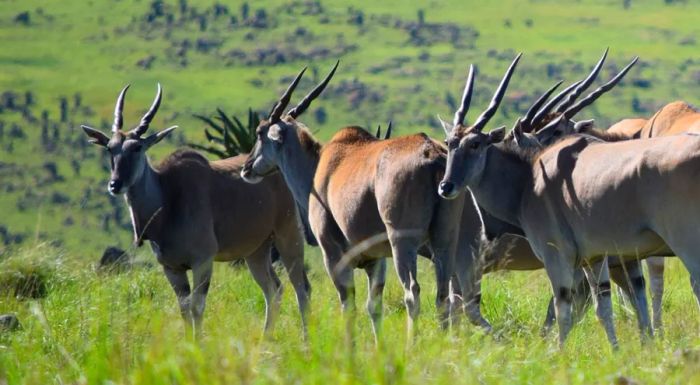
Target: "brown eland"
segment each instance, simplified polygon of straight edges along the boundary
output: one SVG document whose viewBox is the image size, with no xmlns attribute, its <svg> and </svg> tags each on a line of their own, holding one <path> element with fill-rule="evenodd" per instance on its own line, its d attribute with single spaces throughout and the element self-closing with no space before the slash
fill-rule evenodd
<svg viewBox="0 0 700 385">
<path fill-rule="evenodd" d="M 256 186 L 246 183 L 239 176 L 246 158 L 241 156 L 210 162 L 198 153 L 190 150 L 179 150 L 169 155 L 156 167 L 152 166 L 146 154 L 147 150 L 170 134 L 174 127 L 143 137 L 160 106 L 162 91 L 159 83 L 155 101 L 135 128 L 129 131 L 122 131 L 123 121 L 122 114 L 127 86 L 120 92 L 116 105 L 111 137 L 89 126 L 82 126 L 90 141 L 105 148 L 110 154 L 111 172 L 108 188 L 110 195 L 124 195 L 131 214 L 135 242 L 139 247 L 144 240 L 148 241 L 177 297 L 181 314 L 189 329 L 194 326 L 195 337 L 200 335 L 203 315 L 214 261 L 230 261 L 241 258 L 245 260 L 253 277 L 263 291 L 266 303 L 265 331 L 270 330 L 279 306 L 281 284 L 270 262 L 270 250 L 273 245 L 277 249 L 295 290 L 305 335 L 305 314 L 308 306 L 310 287 L 303 265 L 303 242 L 298 215 L 293 198 L 281 176 L 272 176 Z M 191 286 L 187 276 L 187 270 L 192 270 L 193 281 Z"/>
<path fill-rule="evenodd" d="M 576 122 L 570 119 L 584 107 L 593 103 L 599 96 L 608 91 L 621 80 L 637 59 L 636 58 L 622 70 L 619 74 L 578 103 L 573 111 L 564 121 L 557 121 L 565 111 L 560 109 L 554 114 L 550 114 L 549 124 L 532 127 L 536 141 L 546 146 L 556 139 L 575 133 L 587 134 L 604 141 L 611 142 L 659 136 L 677 135 L 686 132 L 700 132 L 700 114 L 694 106 L 682 101 L 676 101 L 668 104 L 663 107 L 649 119 L 639 118 L 625 119 L 613 125 L 605 131 L 594 129 L 593 120 L 588 120 Z M 664 257 L 650 257 L 645 260 L 649 270 L 649 282 L 652 301 L 653 328 L 662 332 L 662 300 L 664 288 Z M 526 147 L 533 142 L 524 129 L 519 133 L 517 125 L 512 132 L 522 138 L 518 144 Z M 593 79 L 605 58 L 605 54 L 589 77 Z M 566 108 L 575 102 L 574 97 Z"/>
<path fill-rule="evenodd" d="M 527 113 L 524 117 L 517 120 L 510 134 L 506 136 L 505 141 L 514 140 L 520 148 L 537 148 L 548 145 L 557 140 L 572 133 L 592 130 L 593 120 L 575 122 L 571 119 L 584 108 L 590 105 L 620 82 L 639 58 L 634 59 L 610 80 L 576 103 L 577 98 L 592 84 L 600 71 L 608 53 L 607 48 L 603 55 L 586 78 L 573 84 L 558 96 L 545 103 L 551 92 L 562 82 L 558 83 L 543 95 Z M 610 275 L 632 301 L 635 307 L 640 329 L 643 335 L 653 336 L 653 332 L 649 322 L 643 275 L 639 261 L 622 261 L 612 256 L 609 260 Z M 663 292 L 663 258 L 649 258 L 648 262 L 654 313 L 654 325 L 660 328 L 661 310 L 661 300 Z M 612 131 L 598 133 L 593 132 L 598 139 L 609 141 L 627 140 L 640 128 L 634 128 L 642 119 L 628 119 L 617 125 Z M 545 104 L 541 110 L 533 113 L 533 109 L 539 104 Z"/>
<path fill-rule="evenodd" d="M 614 272 L 613 277 L 615 281 L 635 302 L 635 308 L 638 318 L 640 329 L 645 333 L 651 334 L 642 273 L 637 262 L 630 262 L 624 265 L 614 262 Z M 571 92 L 579 92 L 583 91 L 577 87 L 581 84 L 589 83 L 589 79 L 574 84 L 545 104 L 548 98 L 561 83 L 556 84 L 535 101 L 524 117 L 518 119 L 516 124 L 521 130 L 525 127 L 532 127 L 536 125 L 535 116 L 543 116 L 543 111 L 547 111 Z M 595 293 L 600 294 L 608 290 L 609 283 L 607 278 L 602 280 L 590 270 L 588 277 Z M 575 298 L 581 296 L 585 298 L 587 294 L 586 286 L 581 279 L 582 274 L 578 273 L 577 288 L 572 294 Z M 443 125 L 448 133 L 452 132 L 452 126 L 463 126 L 463 119 L 456 119 L 452 124 L 443 122 Z M 470 93 L 473 86 L 473 67 L 470 72 L 464 94 Z M 550 302 L 549 312 L 544 331 L 548 331 L 548 327 L 553 321 L 553 303 Z M 605 307 L 598 307 L 598 315 L 605 324 L 605 318 L 611 317 L 611 313 L 607 314 Z M 508 232 L 524 236 L 523 230 L 511 224 Z M 529 267 L 533 269 L 544 267 L 537 258 L 525 258 L 525 260 L 538 261 Z M 483 219 L 488 219 L 493 223 L 495 219 L 484 209 L 480 207 Z M 463 103 L 458 112 L 465 110 L 469 107 Z M 489 223 L 485 220 L 485 224 L 488 232 Z M 521 252 L 530 248 L 520 247 Z M 596 267 L 595 272 L 602 268 Z M 522 256 L 528 256 L 525 251 Z M 582 302 L 577 298 L 577 303 Z M 477 122 L 483 121 L 479 118 Z"/>
<path fill-rule="evenodd" d="M 304 71 L 298 75 L 273 109 L 270 117 L 260 123 L 256 145 L 243 170 L 242 177 L 251 182 L 258 182 L 265 176 L 278 170 L 283 175 L 300 206 L 308 215 L 311 227 L 322 249 L 327 270 L 338 292 L 344 313 L 353 313 L 354 304 L 353 268 L 365 268 L 370 281 L 367 307 L 376 337 L 381 319 L 381 299 L 384 282 L 385 258 L 391 255 L 404 292 L 404 301 L 407 311 L 407 330 L 410 336 L 420 308 L 419 287 L 417 279 L 417 251 L 423 245 L 429 245 L 436 273 L 437 289 L 436 301 L 442 327 L 447 326 L 450 312 L 449 299 L 449 280 L 455 272 L 463 293 L 473 290 L 473 258 L 454 258 L 458 237 L 460 216 L 465 194 L 452 201 L 441 200 L 434 189 L 444 172 L 445 152 L 443 147 L 423 134 L 380 140 L 360 127 L 346 127 L 337 132 L 327 144 L 321 145 L 297 119 L 313 99 L 319 95 L 335 71 L 336 67 L 298 106 L 282 114 Z"/>
<path fill-rule="evenodd" d="M 543 261 L 553 289 L 561 344 L 565 341 L 571 326 L 571 297 L 576 267 L 597 262 L 609 255 L 632 259 L 648 255 L 667 255 L 673 250 L 688 268 L 696 297 L 700 294 L 700 259 L 693 254 L 700 244 L 693 233 L 696 228 L 694 212 L 700 213 L 700 206 L 691 196 L 697 193 L 688 190 L 689 182 L 695 179 L 700 160 L 700 138 L 678 136 L 609 143 L 578 136 L 564 139 L 543 150 L 521 149 L 515 141 L 501 143 L 505 133 L 501 130 L 484 134 L 479 126 L 466 127 L 458 126 L 450 130 L 448 162 L 445 176 L 439 187 L 440 194 L 449 199 L 455 190 L 468 185 L 482 207 L 496 217 L 522 228 L 536 253 Z M 604 325 L 610 342 L 617 345 L 611 317 Z M 609 289 L 606 295 L 599 296 L 598 308 L 605 307 L 611 315 Z M 601 270 L 592 272 L 600 277 L 607 277 L 607 264 L 599 264 Z M 673 153 L 664 150 L 670 146 L 676 147 Z M 669 207 L 668 202 L 674 202 L 675 207 Z"/>
</svg>

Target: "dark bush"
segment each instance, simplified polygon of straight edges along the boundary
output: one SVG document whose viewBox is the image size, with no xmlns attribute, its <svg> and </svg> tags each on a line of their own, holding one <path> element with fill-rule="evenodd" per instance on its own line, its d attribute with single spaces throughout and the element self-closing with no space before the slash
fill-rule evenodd
<svg viewBox="0 0 700 385">
<path fill-rule="evenodd" d="M 5 331 L 13 331 L 21 329 L 21 325 L 16 315 L 14 314 L 4 314 L 0 316 L 0 332 Z"/>
<path fill-rule="evenodd" d="M 117 247 L 111 246 L 105 249 L 99 262 L 98 267 L 100 270 L 119 271 L 125 270 L 130 268 L 131 263 L 131 259 L 127 252 Z"/>
<path fill-rule="evenodd" d="M 38 259 L 36 253 L 40 253 L 42 250 L 36 250 L 29 256 L 20 255 L 4 260 L 0 265 L 0 295 L 7 296 L 12 296 L 21 299 L 36 299 L 45 297 L 48 293 L 48 283 L 55 273 L 53 268 L 44 260 L 45 255 Z"/>
<path fill-rule="evenodd" d="M 194 148 L 214 155 L 220 158 L 226 158 L 245 153 L 249 153 L 252 149 L 256 140 L 255 132 L 260 120 L 258 114 L 251 109 L 248 110 L 248 117 L 247 124 L 244 125 L 238 117 L 234 116 L 229 117 L 223 110 L 217 108 L 217 113 L 215 117 L 211 118 L 200 115 L 193 115 L 208 125 L 204 129 L 205 136 L 209 145 L 202 145 L 195 143 L 188 143 L 188 145 Z"/>
</svg>

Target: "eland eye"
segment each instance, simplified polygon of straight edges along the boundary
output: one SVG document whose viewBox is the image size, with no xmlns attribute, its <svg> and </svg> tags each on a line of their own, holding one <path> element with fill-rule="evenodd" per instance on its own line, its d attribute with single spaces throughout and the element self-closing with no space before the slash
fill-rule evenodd
<svg viewBox="0 0 700 385">
<path fill-rule="evenodd" d="M 472 142 L 470 145 L 471 150 L 472 149 L 476 149 L 479 148 L 480 144 L 480 142 Z"/>
</svg>

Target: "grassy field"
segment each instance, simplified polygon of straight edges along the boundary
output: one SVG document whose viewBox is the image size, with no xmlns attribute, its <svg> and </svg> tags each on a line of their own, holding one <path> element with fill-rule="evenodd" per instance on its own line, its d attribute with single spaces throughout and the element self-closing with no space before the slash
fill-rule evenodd
<svg viewBox="0 0 700 385">
<path fill-rule="evenodd" d="M 538 337 L 549 290 L 543 273 L 497 273 L 486 278 L 483 309 L 497 331 L 488 337 L 467 324 L 446 333 L 438 330 L 433 304 L 434 284 L 430 266 L 420 261 L 423 305 L 419 335 L 413 346 L 406 347 L 402 294 L 392 272 L 385 296 L 385 331 L 380 349 L 374 348 L 368 318 L 359 310 L 355 350 L 345 345 L 337 298 L 315 248 L 306 250 L 313 286 L 310 342 L 303 344 L 291 288 L 286 290 L 279 325 L 269 338 L 262 339 L 263 297 L 246 271 L 218 265 L 205 317 L 206 339 L 199 345 L 186 340 L 173 294 L 158 268 L 142 268 L 122 274 L 99 274 L 92 267 L 106 245 L 126 248 L 140 260 L 156 264 L 148 248 L 132 249 L 129 217 L 122 199 L 107 196 L 108 160 L 100 149 L 87 145 L 79 124 L 108 128 L 115 99 L 122 86 L 132 83 L 125 110 L 126 126 L 133 126 L 152 100 L 157 82 L 164 84 L 164 102 L 152 128 L 180 125 L 179 133 L 151 153 L 154 162 L 185 142 L 203 142 L 202 125 L 192 114 L 213 115 L 217 106 L 232 114 L 245 115 L 249 107 L 266 112 L 300 67 L 311 67 L 295 101 L 340 58 L 341 68 L 327 90 L 302 119 L 325 141 L 341 126 L 357 124 L 372 128 L 393 120 L 397 135 L 420 131 L 442 138 L 435 115 L 450 116 L 471 62 L 479 68 L 470 120 L 485 107 L 506 66 L 518 51 L 525 54 L 492 126 L 510 126 L 536 96 L 561 78 L 571 82 L 582 77 L 607 46 L 612 50 L 601 77 L 607 79 L 637 54 L 642 59 L 618 87 L 580 115 L 605 126 L 622 118 L 651 115 L 659 106 L 677 99 L 699 104 L 700 70 L 698 47 L 700 3 L 677 1 L 629 1 L 585 0 L 564 2 L 549 0 L 483 2 L 450 0 L 418 3 L 396 0 L 216 2 L 212 0 L 110 0 L 68 1 L 0 0 L 0 276 L 35 268 L 46 272 L 48 296 L 37 300 L 18 300 L 10 291 L 0 292 L 0 313 L 17 313 L 24 329 L 16 332 L 0 332 L 0 384 L 7 383 L 439 383 L 626 383 L 620 376 L 647 384 L 700 382 L 700 319 L 684 268 L 671 261 L 664 303 L 666 334 L 647 346 L 640 346 L 633 315 L 622 305 L 615 306 L 621 351 L 612 353 L 592 312 L 580 323 L 561 353 L 553 337 Z M 358 274 L 358 309 L 363 309 L 366 279 Z"/>
<path fill-rule="evenodd" d="M 466 322 L 448 332 L 439 330 L 433 301 L 434 285 L 430 264 L 421 261 L 419 274 L 423 307 L 416 341 L 407 347 L 402 292 L 394 274 L 390 274 L 385 294 L 385 320 L 381 348 L 375 348 L 368 316 L 362 311 L 366 286 L 364 274 L 356 274 L 358 301 L 355 349 L 345 345 L 343 324 L 335 291 L 325 273 L 317 250 L 307 252 L 313 289 L 309 342 L 301 341 L 300 322 L 292 289 L 286 279 L 281 313 L 272 335 L 262 338 L 263 296 L 247 272 L 221 264 L 217 265 L 205 315 L 206 336 L 200 344 L 187 340 L 173 294 L 159 269 L 139 269 L 122 274 L 98 274 L 67 255 L 45 246 L 18 253 L 14 259 L 43 261 L 52 268 L 48 298 L 38 301 L 21 301 L 7 297 L 0 298 L 0 312 L 17 312 L 24 329 L 0 336 L 0 378 L 9 383 L 169 384 L 188 383 L 226 384 L 239 383 L 334 383 L 413 384 L 436 383 L 540 384 L 545 383 L 588 384 L 621 383 L 625 379 L 644 384 L 683 384 L 699 382 L 698 318 L 686 273 L 676 260 L 670 263 L 664 306 L 666 333 L 646 346 L 640 345 L 634 317 L 628 308 L 617 304 L 614 310 L 621 344 L 619 352 L 611 352 L 603 331 L 591 311 L 575 329 L 562 352 L 554 334 L 542 340 L 539 331 L 547 299 L 547 285 L 542 273 L 499 273 L 486 278 L 483 302 L 486 316 L 494 323 L 494 335 L 485 335 Z M 0 265 L 5 269 L 13 258 Z"/>
</svg>

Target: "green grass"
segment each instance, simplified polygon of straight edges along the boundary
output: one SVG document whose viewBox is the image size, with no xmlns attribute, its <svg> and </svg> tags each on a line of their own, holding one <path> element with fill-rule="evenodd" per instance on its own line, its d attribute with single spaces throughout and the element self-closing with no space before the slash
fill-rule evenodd
<svg viewBox="0 0 700 385">
<path fill-rule="evenodd" d="M 381 348 L 375 348 L 368 316 L 362 311 L 366 286 L 364 275 L 356 272 L 358 316 L 355 324 L 356 342 L 353 350 L 345 344 L 343 324 L 335 290 L 324 272 L 317 250 L 307 250 L 313 290 L 308 344 L 301 341 L 300 323 L 292 289 L 283 273 L 285 286 L 280 317 L 272 334 L 262 339 L 263 296 L 246 270 L 217 264 L 205 315 L 205 337 L 200 344 L 187 340 L 173 293 L 159 269 L 138 269 L 122 274 L 99 274 L 78 259 L 46 247 L 19 252 L 19 257 L 41 254 L 49 262 L 58 258 L 48 296 L 40 300 L 18 300 L 8 296 L 0 296 L 0 312 L 17 312 L 24 329 L 0 335 L 0 378 L 11 384 L 21 383 L 158 384 L 189 383 L 225 384 L 240 383 L 369 383 L 384 384 L 459 383 L 520 384 L 563 383 L 576 384 L 611 383 L 621 375 L 646 384 L 694 383 L 699 380 L 698 319 L 685 270 L 676 260 L 669 262 L 664 303 L 666 334 L 641 347 L 634 317 L 616 301 L 616 324 L 621 342 L 620 351 L 612 353 L 602 330 L 592 311 L 575 328 L 562 352 L 554 335 L 541 339 L 538 333 L 548 297 L 546 279 L 542 273 L 498 273 L 485 280 L 484 311 L 495 327 L 494 335 L 487 335 L 465 322 L 448 332 L 439 330 L 433 300 L 435 289 L 430 264 L 421 260 L 419 272 L 422 306 L 418 335 L 413 344 L 407 345 L 401 288 L 391 271 L 385 293 L 385 320 Z"/>
<path fill-rule="evenodd" d="M 37 300 L 18 300 L 8 291 L 0 292 L 0 313 L 16 312 L 24 327 L 21 331 L 0 335 L 0 383 L 378 383 L 569 383 L 573 384 L 612 383 L 617 376 L 628 376 L 645 384 L 700 382 L 700 321 L 686 273 L 677 261 L 670 263 L 664 306 L 667 335 L 641 348 L 633 317 L 618 304 L 615 315 L 622 349 L 613 355 L 592 311 L 575 330 L 561 353 L 553 336 L 543 340 L 538 335 L 549 290 L 543 273 L 499 273 L 486 278 L 483 309 L 497 331 L 490 337 L 465 324 L 447 333 L 438 330 L 433 303 L 434 285 L 430 267 L 421 260 L 422 309 L 420 333 L 414 345 L 406 348 L 402 294 L 392 272 L 386 289 L 383 349 L 374 348 L 368 318 L 359 310 L 354 355 L 344 343 L 337 296 L 323 270 L 318 250 L 307 249 L 314 286 L 309 344 L 302 344 L 292 290 L 286 289 L 279 325 L 269 339 L 262 339 L 263 297 L 247 273 L 218 264 L 205 318 L 206 337 L 200 346 L 186 340 L 173 294 L 158 268 L 115 274 L 97 274 L 92 265 L 106 246 L 129 247 L 132 237 L 123 200 L 108 198 L 104 150 L 77 145 L 85 140 L 78 124 L 100 125 L 110 121 L 116 96 L 125 83 L 132 83 L 125 109 L 126 126 L 133 126 L 154 97 L 156 81 L 164 85 L 164 101 L 152 129 L 180 125 L 176 139 L 157 146 L 150 154 L 155 163 L 182 142 L 203 141 L 202 124 L 192 114 L 213 115 L 217 106 L 230 114 L 245 116 L 249 107 L 266 112 L 287 85 L 286 80 L 306 64 L 322 76 L 338 58 L 342 62 L 330 88 L 301 119 L 327 141 L 339 127 L 356 123 L 371 129 L 392 119 L 396 136 L 419 131 L 442 137 L 434 115 L 452 116 L 445 94 L 459 97 L 470 62 L 479 67 L 471 120 L 485 107 L 513 54 L 523 50 L 524 57 L 512 81 L 506 99 L 491 125 L 511 125 L 520 111 L 512 105 L 517 95 L 533 97 L 561 78 L 570 82 L 581 78 L 607 45 L 612 51 L 601 78 L 608 78 L 636 54 L 642 59 L 622 84 L 580 115 L 604 126 L 623 118 L 651 114 L 656 107 L 679 98 L 698 105 L 700 69 L 694 37 L 700 36 L 699 3 L 664 5 L 663 1 L 634 1 L 627 11 L 618 0 L 434 1 L 423 5 L 405 1 L 322 1 L 324 15 L 304 14 L 301 2 L 278 0 L 250 2 L 251 12 L 263 7 L 274 20 L 274 28 L 229 27 L 225 18 L 210 21 L 206 31 L 200 31 L 196 22 L 188 22 L 167 31 L 161 19 L 149 25 L 142 22 L 152 3 L 147 0 L 64 1 L 0 0 L 0 92 L 33 93 L 36 104 L 30 111 L 38 118 L 45 109 L 54 123 L 59 116 L 59 98 L 81 94 L 84 109 L 71 112 L 67 122 L 56 124 L 61 140 L 51 151 L 39 144 L 40 124 L 26 122 L 18 112 L 0 111 L 6 134 L 0 141 L 0 226 L 23 239 L 19 244 L 0 245 L 0 280 L 13 271 L 45 271 L 48 297 Z M 291 60 L 275 65 L 227 64 L 227 53 L 235 48 L 248 52 L 273 46 L 308 52 L 313 49 L 338 47 L 340 43 L 356 45 L 356 50 L 315 60 Z M 424 10 L 427 23 L 452 23 L 477 30 L 478 37 L 423 46 L 410 45 L 408 33 L 392 25 L 416 21 L 419 8 Z M 184 68 L 174 56 L 176 42 L 221 39 L 221 47 L 205 54 L 190 48 Z M 380 97 L 351 106 L 352 92 L 338 93 L 336 86 L 356 80 Z M 366 23 L 362 27 L 348 24 L 349 6 L 363 11 Z M 54 161 L 64 180 L 48 181 L 44 163 Z M 364 308 L 365 278 L 357 273 L 358 309 Z M 13 123 L 21 126 L 28 138 L 9 139 L 6 132 Z M 109 221 L 109 230 L 103 229 L 103 217 L 121 209 L 122 222 Z M 17 14 L 29 10 L 32 24 L 26 26 L 12 22 Z M 213 5 L 214 0 L 187 1 L 201 13 Z M 312 87 L 310 70 L 293 101 Z M 135 64 L 150 54 L 156 57 L 149 70 Z M 292 36 L 300 26 L 309 31 L 309 42 Z M 140 259 L 155 262 L 148 249 L 134 250 Z M 631 109 L 635 99 L 651 110 L 642 114 Z M 399 59 L 404 61 L 377 73 L 373 68 Z M 321 124 L 313 115 L 321 107 L 329 118 Z M 242 2 L 226 3 L 232 13 L 239 13 Z M 68 203 L 53 202 L 57 192 L 68 198 Z M 648 89 L 633 84 L 632 79 L 650 82 Z M 71 161 L 81 165 L 80 176 L 72 171 Z M 549 63 L 560 73 L 547 76 Z"/>
</svg>

